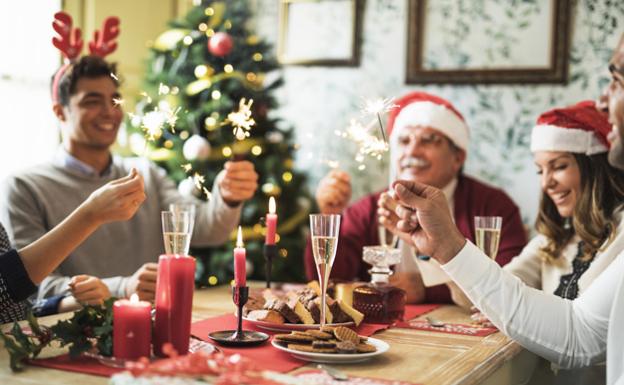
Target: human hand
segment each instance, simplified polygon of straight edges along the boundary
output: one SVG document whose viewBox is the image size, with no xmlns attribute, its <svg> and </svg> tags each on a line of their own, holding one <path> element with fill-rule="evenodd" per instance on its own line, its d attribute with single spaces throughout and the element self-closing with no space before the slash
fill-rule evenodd
<svg viewBox="0 0 624 385">
<path fill-rule="evenodd" d="M 106 299 L 110 298 L 111 294 L 106 284 L 100 279 L 96 277 L 88 275 L 78 275 L 71 278 L 69 285 L 70 291 L 77 302 L 81 304 L 96 305 L 101 305 Z"/>
<path fill-rule="evenodd" d="M 473 307 L 470 309 L 472 313 L 470 317 L 474 323 L 482 327 L 496 327 L 488 318 L 475 307 Z"/>
<path fill-rule="evenodd" d="M 319 183 L 316 193 L 316 201 L 322 214 L 340 214 L 347 206 L 351 197 L 352 190 L 351 189 L 350 178 L 348 174 L 340 170 L 334 169 L 327 174 Z"/>
<path fill-rule="evenodd" d="M 218 175 L 218 187 L 222 198 L 229 206 L 236 206 L 242 202 L 251 198 L 254 194 L 258 186 L 258 175 L 255 170 L 253 163 L 246 161 L 229 161 L 224 164 L 224 170 Z"/>
<path fill-rule="evenodd" d="M 114 221 L 127 220 L 132 217 L 145 199 L 144 185 L 142 176 L 133 168 L 128 176 L 109 182 L 92 193 L 82 205 L 79 209 L 84 212 L 91 221 L 101 224 Z"/>
<path fill-rule="evenodd" d="M 126 296 L 129 297 L 134 293 L 138 294 L 140 300 L 144 300 L 153 302 L 155 297 L 157 275 L 158 271 L 158 263 L 145 263 L 131 276 L 126 286 Z"/>
<path fill-rule="evenodd" d="M 398 205 L 397 201 L 393 199 L 389 192 L 383 192 L 378 199 L 378 207 L 377 212 L 380 224 L 381 224 L 389 231 L 393 234 L 398 236 L 410 246 L 415 246 L 409 234 L 402 232 L 397 229 L 399 218 L 396 214 L 395 211 Z"/>
<path fill-rule="evenodd" d="M 442 191 L 433 187 L 413 181 L 400 180 L 393 183 L 393 188 L 398 207 L 394 210 L 398 218 L 397 229 L 409 235 L 414 245 L 421 254 L 431 256 L 443 265 L 451 260 L 461 249 L 466 241 L 455 225 L 451 216 L 446 199 Z"/>
</svg>

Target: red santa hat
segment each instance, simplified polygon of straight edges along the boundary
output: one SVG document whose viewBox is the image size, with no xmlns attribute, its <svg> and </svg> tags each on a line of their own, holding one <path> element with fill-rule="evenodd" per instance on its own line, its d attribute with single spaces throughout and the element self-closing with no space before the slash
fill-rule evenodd
<svg viewBox="0 0 624 385">
<path fill-rule="evenodd" d="M 442 98 L 423 92 L 411 92 L 395 102 L 399 107 L 390 111 L 387 127 L 387 132 L 391 138 L 401 131 L 405 127 L 418 125 L 431 127 L 441 132 L 454 142 L 454 144 L 466 151 L 469 144 L 469 129 L 463 117 L 450 102 Z"/>
<path fill-rule="evenodd" d="M 607 136 L 611 129 L 607 115 L 596 109 L 594 101 L 582 101 L 572 106 L 550 110 L 540 115 L 531 135 L 531 151 L 562 151 L 590 155 L 607 152 L 609 148 Z"/>
</svg>

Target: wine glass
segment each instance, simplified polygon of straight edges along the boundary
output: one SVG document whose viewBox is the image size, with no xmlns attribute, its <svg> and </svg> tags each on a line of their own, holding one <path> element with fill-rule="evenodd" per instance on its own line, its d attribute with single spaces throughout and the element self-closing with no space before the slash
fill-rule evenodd
<svg viewBox="0 0 624 385">
<path fill-rule="evenodd" d="M 171 254 L 188 255 L 190 244 L 191 233 L 190 230 L 191 226 L 190 213 L 187 211 L 180 211 L 176 212 L 172 211 L 162 211 L 161 213 L 163 237 L 166 254 Z"/>
<path fill-rule="evenodd" d="M 498 216 L 477 216 L 474 218 L 475 222 L 476 244 L 483 252 L 491 258 L 495 260 L 498 250 L 502 224 L 502 217 Z"/>
<path fill-rule="evenodd" d="M 340 223 L 340 215 L 334 214 L 310 214 L 310 225 L 312 241 L 312 246 L 317 272 L 319 278 L 321 293 L 320 326 L 321 328 L 325 326 L 326 318 L 326 294 L 329 276 L 332 268 L 336 253 Z"/>
<path fill-rule="evenodd" d="M 188 211 L 190 216 L 190 229 L 189 231 L 192 237 L 196 215 L 196 204 L 191 202 L 179 202 L 177 203 L 171 203 L 169 206 L 169 211 L 176 212 Z"/>
</svg>

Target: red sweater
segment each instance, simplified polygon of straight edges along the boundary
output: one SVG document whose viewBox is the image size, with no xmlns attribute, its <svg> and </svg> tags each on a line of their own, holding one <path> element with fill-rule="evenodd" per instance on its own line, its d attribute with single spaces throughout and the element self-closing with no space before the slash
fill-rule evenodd
<svg viewBox="0 0 624 385">
<path fill-rule="evenodd" d="M 462 234 L 471 241 L 475 242 L 474 216 L 501 216 L 503 220 L 499 249 L 496 261 L 502 266 L 519 254 L 527 242 L 527 236 L 523 226 L 518 208 L 508 195 L 502 191 L 466 176 L 460 174 L 454 197 L 454 211 L 455 223 Z M 331 273 L 330 279 L 349 281 L 356 280 L 369 281 L 370 277 L 367 271 L 370 267 L 362 261 L 363 246 L 379 244 L 377 209 L 377 201 L 381 191 L 364 197 L 346 209 L 342 216 L 337 253 Z M 426 303 L 452 303 L 450 292 L 446 284 L 426 288 Z M 317 279 L 317 274 L 309 238 L 304 255 L 306 275 L 309 280 Z"/>
</svg>

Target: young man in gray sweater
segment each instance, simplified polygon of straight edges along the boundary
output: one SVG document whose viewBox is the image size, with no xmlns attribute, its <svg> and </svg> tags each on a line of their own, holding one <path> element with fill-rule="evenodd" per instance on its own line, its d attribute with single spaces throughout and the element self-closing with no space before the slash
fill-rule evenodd
<svg viewBox="0 0 624 385">
<path fill-rule="evenodd" d="M 137 292 L 142 299 L 153 300 L 157 273 L 157 257 L 164 252 L 161 228 L 160 212 L 168 209 L 170 203 L 192 200 L 198 207 L 192 242 L 196 246 L 218 245 L 226 242 L 231 232 L 239 222 L 242 202 L 252 197 L 257 187 L 257 174 L 252 163 L 245 161 L 227 162 L 212 187 L 212 198 L 207 202 L 181 196 L 164 171 L 144 158 L 122 158 L 111 154 L 110 147 L 114 144 L 123 116 L 121 106 L 114 100 L 120 98 L 115 66 L 96 56 L 85 56 L 65 70 L 53 92 L 53 110 L 61 126 L 62 144 L 53 160 L 10 177 L 3 185 L 0 194 L 0 220 L 5 226 L 14 247 L 21 248 L 37 239 L 58 224 L 94 191 L 108 182 L 128 174 L 134 166 L 143 177 L 147 199 L 130 221 L 106 224 L 96 231 L 62 263 L 56 271 L 41 282 L 38 292 L 38 298 L 68 294 L 58 305 L 59 311 L 72 309 L 79 303 L 95 303 L 110 296 L 125 297 Z"/>
</svg>

